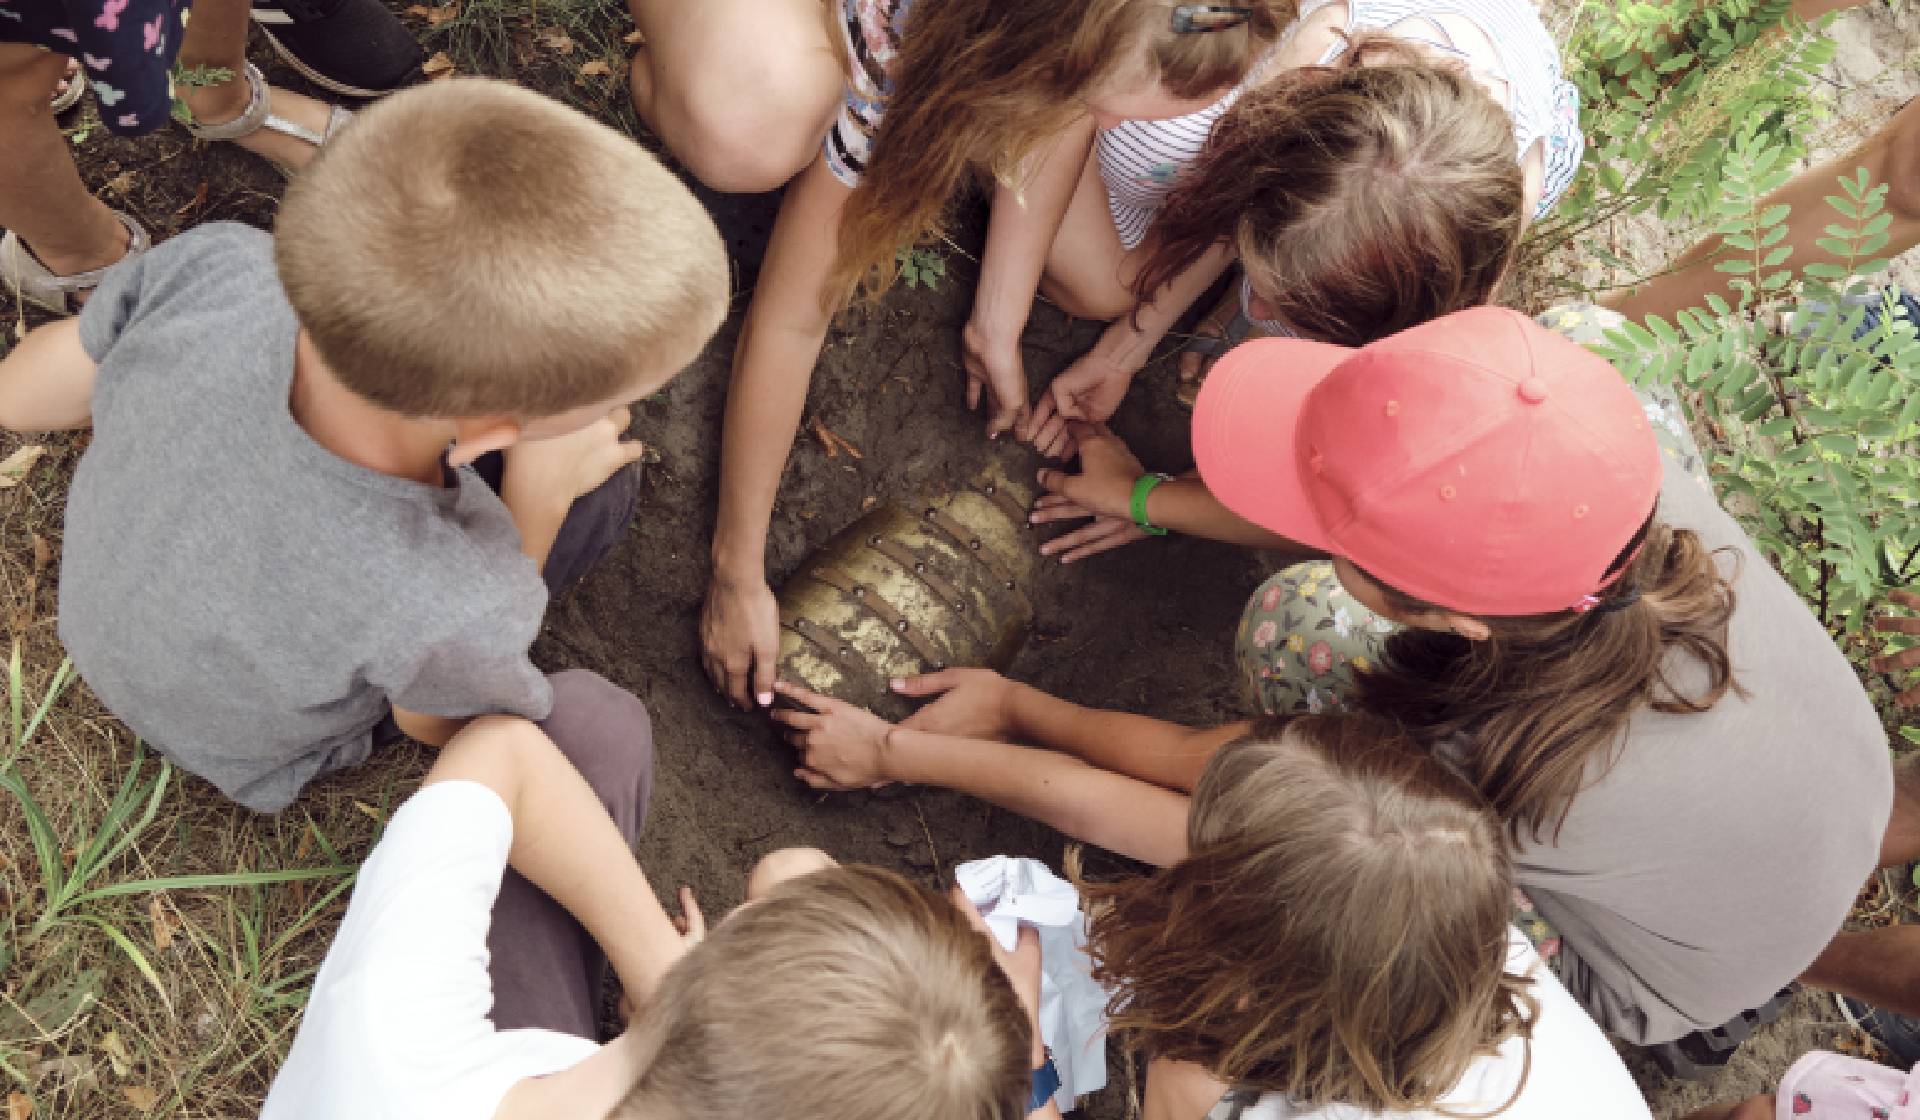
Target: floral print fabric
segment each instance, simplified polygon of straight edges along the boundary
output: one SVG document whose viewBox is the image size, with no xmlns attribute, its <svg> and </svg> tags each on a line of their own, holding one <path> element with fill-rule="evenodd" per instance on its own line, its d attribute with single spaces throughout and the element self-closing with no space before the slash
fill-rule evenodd
<svg viewBox="0 0 1920 1120">
<path fill-rule="evenodd" d="M 1920 1120 L 1920 1075 L 1907 1073 L 1858 1058 L 1825 1051 L 1813 1051 L 1796 1062 L 1783 1077 L 1776 1095 L 1776 1120 Z"/>
</svg>

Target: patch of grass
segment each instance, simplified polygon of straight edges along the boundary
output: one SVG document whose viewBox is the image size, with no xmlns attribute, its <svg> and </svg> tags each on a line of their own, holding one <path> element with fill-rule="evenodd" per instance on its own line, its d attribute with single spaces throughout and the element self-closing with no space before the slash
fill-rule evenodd
<svg viewBox="0 0 1920 1120">
<path fill-rule="evenodd" d="M 636 47 L 627 40 L 634 28 L 623 0 L 550 0 L 530 5 L 509 0 L 453 0 L 440 12 L 452 12 L 426 31 L 428 50 L 444 50 L 459 72 L 514 80 L 559 97 L 629 134 L 642 131 L 626 91 L 627 60 Z"/>
</svg>

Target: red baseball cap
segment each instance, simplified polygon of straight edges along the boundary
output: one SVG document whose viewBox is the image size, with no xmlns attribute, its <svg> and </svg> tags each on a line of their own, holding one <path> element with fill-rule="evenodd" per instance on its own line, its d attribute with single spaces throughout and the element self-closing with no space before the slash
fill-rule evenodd
<svg viewBox="0 0 1920 1120">
<path fill-rule="evenodd" d="M 1530 615 L 1577 609 L 1610 581 L 1612 566 L 1653 512 L 1662 480 L 1662 459 L 1642 405 L 1623 377 L 1607 361 L 1515 311 L 1484 306 L 1455 313 L 1357 349 L 1298 339 L 1263 339 L 1240 345 L 1216 363 L 1194 407 L 1193 442 L 1199 471 L 1212 493 L 1235 513 L 1282 536 L 1347 559 L 1390 587 L 1450 610 L 1488 616 Z"/>
</svg>

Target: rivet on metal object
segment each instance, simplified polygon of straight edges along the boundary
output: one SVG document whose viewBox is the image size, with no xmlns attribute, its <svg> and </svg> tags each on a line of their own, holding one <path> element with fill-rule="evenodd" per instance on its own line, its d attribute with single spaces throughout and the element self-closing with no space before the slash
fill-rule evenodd
<svg viewBox="0 0 1920 1120">
<path fill-rule="evenodd" d="M 851 648 L 843 646 L 838 649 L 838 656 L 845 658 L 850 657 L 852 653 Z"/>
<path fill-rule="evenodd" d="M 918 574 L 923 574 L 926 570 L 926 564 L 923 562 L 916 562 L 914 566 L 914 571 Z"/>
<path fill-rule="evenodd" d="M 954 610 L 959 613 L 965 613 L 966 609 L 966 603 L 962 600 L 956 600 L 953 605 Z"/>
<path fill-rule="evenodd" d="M 868 544 L 871 546 L 877 547 L 880 543 L 881 538 L 877 535 L 871 535 L 868 539 Z"/>
<path fill-rule="evenodd" d="M 810 620 L 803 618 L 797 618 L 794 624 L 796 628 L 803 630 L 809 628 L 810 624 Z"/>
<path fill-rule="evenodd" d="M 972 550 L 977 551 L 981 549 L 983 543 L 977 538 L 968 541 L 968 547 Z"/>
<path fill-rule="evenodd" d="M 1017 590 L 1016 581 L 1010 580 L 1005 583 L 1006 590 L 1013 591 Z"/>
<path fill-rule="evenodd" d="M 863 585 L 857 585 L 853 588 L 852 593 L 855 598 L 864 598 L 867 590 Z"/>
<path fill-rule="evenodd" d="M 936 516 L 938 511 L 935 507 L 929 506 L 924 510 L 923 517 L 930 519 Z"/>
<path fill-rule="evenodd" d="M 908 624 L 906 620 L 903 619 L 896 623 L 895 628 L 897 632 L 904 633 L 908 630 Z"/>
<path fill-rule="evenodd" d="M 984 493 L 988 495 L 993 495 L 996 491 L 996 486 L 992 483 L 987 483 L 984 487 Z"/>
</svg>

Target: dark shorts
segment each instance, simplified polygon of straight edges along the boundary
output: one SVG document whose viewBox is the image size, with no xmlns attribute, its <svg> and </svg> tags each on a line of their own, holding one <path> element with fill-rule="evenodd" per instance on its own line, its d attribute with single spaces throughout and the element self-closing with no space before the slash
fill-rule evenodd
<svg viewBox="0 0 1920 1120">
<path fill-rule="evenodd" d="M 0 42 L 29 43 L 79 61 L 92 87 L 102 121 L 109 130 L 124 135 L 144 134 L 162 126 L 169 120 L 171 99 L 169 75 L 183 38 L 188 0 L 0 0 Z"/>
</svg>

